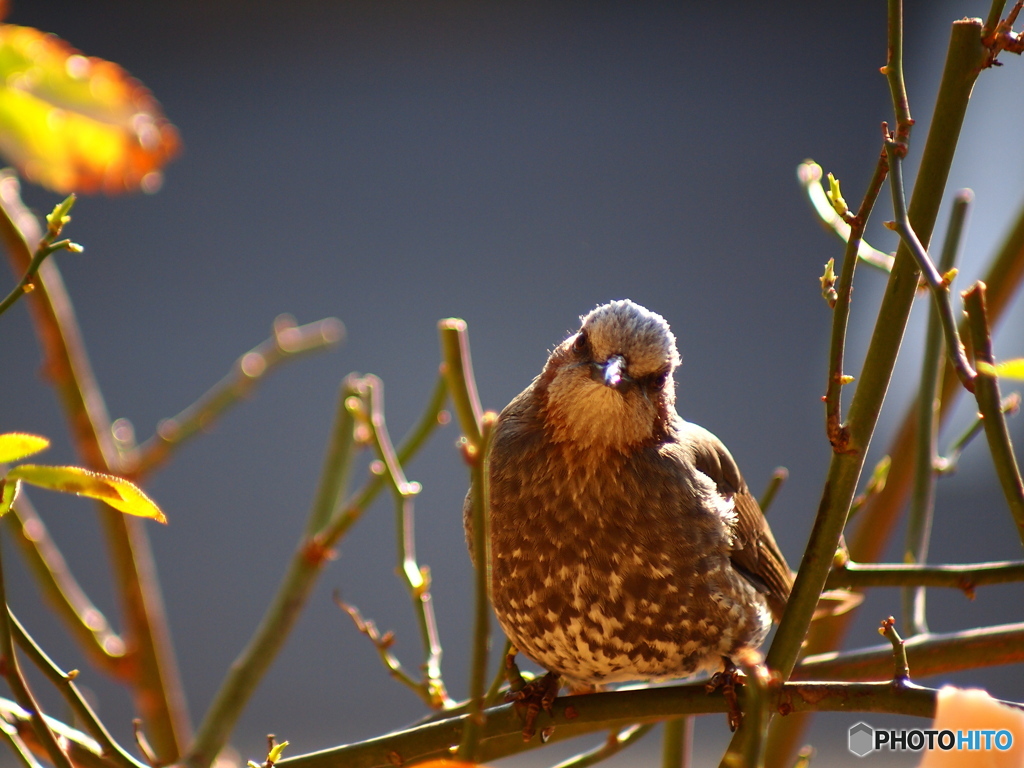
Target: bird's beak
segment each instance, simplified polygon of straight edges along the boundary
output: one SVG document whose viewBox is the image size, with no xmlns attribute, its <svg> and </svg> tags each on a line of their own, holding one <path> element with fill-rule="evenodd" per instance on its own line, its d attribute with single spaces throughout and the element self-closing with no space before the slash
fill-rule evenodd
<svg viewBox="0 0 1024 768">
<path fill-rule="evenodd" d="M 611 388 L 620 389 L 631 381 L 626 372 L 626 359 L 621 355 L 612 355 L 600 368 L 603 383 Z"/>
</svg>

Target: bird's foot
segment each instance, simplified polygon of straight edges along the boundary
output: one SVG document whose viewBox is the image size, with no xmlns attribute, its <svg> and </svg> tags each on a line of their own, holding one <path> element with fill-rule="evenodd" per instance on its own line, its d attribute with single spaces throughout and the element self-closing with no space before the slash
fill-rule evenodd
<svg viewBox="0 0 1024 768">
<path fill-rule="evenodd" d="M 738 703 L 736 692 L 736 686 L 742 682 L 744 676 L 736 667 L 730 658 L 723 657 L 723 670 L 715 673 L 705 687 L 709 694 L 720 689 L 728 705 L 727 719 L 730 729 L 733 733 L 742 723 L 743 715 Z"/>
<path fill-rule="evenodd" d="M 531 681 L 518 691 L 510 691 L 506 696 L 506 701 L 514 704 L 517 710 L 525 709 L 523 716 L 524 725 L 523 730 L 523 742 L 529 742 L 536 733 L 536 722 L 542 710 L 548 714 L 553 716 L 553 705 L 560 688 L 559 678 L 557 674 L 549 672 L 542 677 Z M 546 741 L 550 736 L 550 729 L 545 729 L 542 733 L 542 740 Z"/>
</svg>

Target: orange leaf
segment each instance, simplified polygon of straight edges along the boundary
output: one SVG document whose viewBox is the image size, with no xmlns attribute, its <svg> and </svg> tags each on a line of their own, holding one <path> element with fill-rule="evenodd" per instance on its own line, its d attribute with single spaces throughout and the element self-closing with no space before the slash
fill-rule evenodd
<svg viewBox="0 0 1024 768">
<path fill-rule="evenodd" d="M 180 143 L 176 129 L 166 119 L 149 91 L 115 63 L 83 55 L 58 37 L 27 27 L 0 23 L 0 153 L 16 165 L 28 179 L 60 193 L 101 191 L 108 194 L 137 190 L 156 191 L 162 182 L 161 168 L 179 151 Z"/>
</svg>

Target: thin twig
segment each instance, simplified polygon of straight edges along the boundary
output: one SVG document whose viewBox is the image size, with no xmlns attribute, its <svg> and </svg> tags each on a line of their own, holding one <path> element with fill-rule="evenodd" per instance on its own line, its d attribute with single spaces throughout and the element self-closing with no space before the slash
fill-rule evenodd
<svg viewBox="0 0 1024 768">
<path fill-rule="evenodd" d="M 917 412 L 912 406 L 906 412 L 887 452 L 893 459 L 885 487 L 869 498 L 854 530 L 848 536 L 848 545 L 853 557 L 861 562 L 874 562 L 882 558 L 894 528 L 904 509 L 912 478 Z M 994 323 L 1006 312 L 1024 280 L 1024 206 L 1022 206 L 986 269 L 984 279 L 989 288 L 987 297 L 990 322 Z M 840 646 L 858 612 L 854 611 L 812 624 L 806 642 L 806 654 L 825 654 Z M 798 716 L 774 721 L 768 754 L 791 755 L 801 742 L 801 734 L 807 723 Z M 958 397 L 964 390 L 947 359 L 942 380 L 940 422 L 944 423 L 952 413 Z M 968 33 L 955 24 L 951 48 L 967 47 L 972 43 Z M 964 71 L 958 76 L 953 72 L 946 76 L 953 90 L 961 90 Z M 959 334 L 965 343 L 971 342 L 966 319 L 960 323 Z M 920 194 L 933 194 L 934 190 L 919 182 Z M 947 126 L 940 134 L 947 135 L 951 132 Z"/>
<path fill-rule="evenodd" d="M 345 502 L 341 509 L 336 511 L 316 537 L 326 547 L 333 547 L 358 520 L 383 488 L 386 481 L 384 475 L 373 475 L 366 483 Z M 398 464 L 405 464 L 419 449 L 437 427 L 446 425 L 450 419 L 448 412 L 443 409 L 447 395 L 447 382 L 441 372 L 420 422 L 409 432 L 397 450 Z"/>
<path fill-rule="evenodd" d="M 761 768 L 764 764 L 770 710 L 769 672 L 762 662 L 759 652 L 752 651 L 747 654 L 748 658 L 739 660 L 739 665 L 745 675 L 745 684 L 741 690 L 743 719 L 720 763 L 720 768 L 733 768 L 738 765 L 747 768 Z"/>
<path fill-rule="evenodd" d="M 82 247 L 66 239 L 58 241 L 55 239 L 60 236 L 63 227 L 70 219 L 69 212 L 77 197 L 73 194 L 59 204 L 47 218 L 48 226 L 47 232 L 39 243 L 25 272 L 18 284 L 0 303 L 0 314 L 4 313 L 22 296 L 34 290 L 33 281 L 43 261 L 58 250 L 67 250 L 74 253 L 82 253 Z M 16 229 L 16 226 L 4 207 L 0 204 L 0 216 L 5 219 L 4 228 Z"/>
<path fill-rule="evenodd" d="M 992 0 L 989 12 L 986 18 L 985 24 L 982 31 L 983 37 L 987 37 L 994 34 L 997 27 L 1001 19 L 1003 9 L 1005 5 L 1005 0 Z"/>
<path fill-rule="evenodd" d="M 888 160 L 885 152 L 880 152 L 872 178 L 856 215 L 850 218 L 850 232 L 836 292 L 830 342 L 828 383 L 824 400 L 826 404 L 826 432 L 834 451 L 841 453 L 847 451 L 848 429 L 842 422 L 841 389 L 853 379 L 843 374 L 846 337 L 852 299 L 853 281 L 857 260 L 854 255 L 858 252 L 864 231 L 888 171 Z"/>
<path fill-rule="evenodd" d="M 897 153 L 901 157 L 905 156 L 910 133 L 914 121 L 911 116 L 904 79 L 903 64 L 903 13 L 902 0 L 890 0 L 887 4 L 887 63 L 881 70 L 886 77 L 890 90 L 891 99 L 897 123 L 895 141 L 901 146 Z"/>
<path fill-rule="evenodd" d="M 900 243 L 847 417 L 850 453 L 833 454 L 816 517 L 787 609 L 767 655 L 768 666 L 786 677 L 803 648 L 810 620 L 831 565 L 847 516 L 898 355 L 918 284 L 917 268 L 906 244 Z M 954 22 L 938 95 L 908 210 L 909 220 L 923 243 L 930 240 L 974 84 L 988 53 L 980 39 L 981 21 L 965 19 Z M 768 751 L 777 765 L 790 758 L 799 744 L 804 723 L 789 718 L 775 719 Z M 845 617 L 820 623 L 823 636 L 847 625 L 851 619 Z M 912 438 L 901 449 L 912 455 Z M 867 560 L 851 544 L 853 557 Z M 833 638 L 820 641 L 833 648 Z M 862 518 L 858 531 L 866 523 Z"/>
<path fill-rule="evenodd" d="M 851 225 L 834 210 L 821 185 L 822 167 L 810 159 L 800 164 L 797 169 L 797 176 L 813 209 L 827 229 L 837 235 L 845 244 L 851 240 Z M 893 260 L 893 255 L 875 249 L 861 238 L 857 250 L 857 258 L 887 273 L 891 271 Z"/>
<path fill-rule="evenodd" d="M 383 463 L 385 474 L 390 481 L 396 504 L 396 535 L 398 546 L 398 570 L 407 586 L 420 630 L 425 657 L 423 685 L 429 694 L 427 704 L 434 708 L 444 708 L 451 703 L 445 688 L 440 668 L 442 653 L 430 592 L 429 570 L 416 562 L 413 499 L 421 490 L 420 484 L 406 479 L 386 426 L 383 407 L 383 384 L 377 377 L 367 376 L 363 400 L 367 407 L 367 420 L 379 460 Z"/>
<path fill-rule="evenodd" d="M 252 390 L 269 373 L 284 363 L 293 361 L 308 354 L 324 351 L 338 345 L 344 338 L 344 326 L 337 318 L 328 318 L 302 326 L 296 325 L 294 318 L 288 315 L 281 315 L 273 322 L 273 333 L 268 339 L 238 358 L 230 372 L 193 404 L 175 416 L 161 421 L 156 434 L 137 449 L 124 455 L 124 474 L 131 478 L 141 477 L 163 464 L 190 438 L 209 428 L 215 420 L 237 403 L 251 394 Z"/>
<path fill-rule="evenodd" d="M 914 486 L 910 505 L 904 551 L 904 562 L 922 564 L 927 558 L 934 509 L 937 454 L 937 439 L 940 405 L 936 396 L 939 386 L 939 380 L 943 330 L 937 306 L 933 303 L 930 308 L 922 364 L 921 381 L 917 398 L 918 422 Z M 966 218 L 973 196 L 971 190 L 961 190 L 955 197 L 938 268 L 945 274 L 954 267 L 965 227 Z M 926 617 L 926 594 L 924 588 L 904 589 L 902 594 L 904 622 L 910 635 L 928 632 Z"/>
<path fill-rule="evenodd" d="M 903 188 L 901 146 L 896 139 L 886 141 L 885 145 L 890 164 L 890 180 L 895 216 L 894 226 L 922 274 L 932 293 L 935 307 L 941 322 L 948 355 L 964 387 L 969 391 L 973 391 L 975 372 L 968 361 L 964 347 L 959 336 L 951 300 L 949 286 L 950 278 L 940 273 L 931 259 L 909 220 Z"/>
<path fill-rule="evenodd" d="M 340 386 L 330 438 L 324 458 L 319 482 L 307 521 L 305 532 L 307 536 L 314 536 L 325 526 L 334 513 L 339 501 L 348 491 L 350 471 L 355 454 L 355 418 L 353 412 L 358 403 L 359 386 L 357 377 L 351 374 L 344 378 Z"/>
<path fill-rule="evenodd" d="M 943 456 L 936 458 L 936 471 L 941 474 L 950 474 L 956 471 L 962 451 L 984 430 L 984 420 L 979 415 L 964 432 L 950 444 Z M 1021 399 L 1020 394 L 1016 392 L 1012 392 L 1003 398 L 1000 404 L 1000 410 L 1005 415 L 1016 415 L 1019 411 Z"/>
<path fill-rule="evenodd" d="M 893 681 L 894 686 L 902 686 L 911 679 L 904 641 L 895 628 L 895 620 L 891 616 L 881 622 L 879 633 L 888 639 L 892 645 L 894 666 Z"/>
<path fill-rule="evenodd" d="M 483 413 L 477 393 L 476 384 L 472 369 L 466 321 L 456 318 L 449 318 L 438 322 L 443 359 L 442 368 L 461 429 L 472 446 L 477 447 L 481 444 L 481 421 Z"/>
<path fill-rule="evenodd" d="M 984 373 L 978 375 L 975 395 L 984 423 L 986 437 L 999 480 L 1022 542 L 1024 545 L 1024 485 L 1014 452 L 1006 420 L 1001 410 L 1001 400 L 997 376 Z M 985 299 L 986 287 L 984 283 L 978 282 L 964 294 L 965 308 L 968 314 L 975 359 L 978 363 L 994 364 Z"/>
<path fill-rule="evenodd" d="M 79 648 L 97 667 L 121 679 L 127 679 L 129 672 L 125 667 L 125 642 L 113 631 L 104 615 L 87 596 L 69 569 L 66 562 L 28 498 L 23 491 L 3 521 L 26 561 L 43 595 L 67 630 L 77 640 Z"/>
<path fill-rule="evenodd" d="M 633 725 L 618 731 L 611 732 L 602 744 L 558 763 L 552 768 L 587 768 L 605 760 L 637 742 L 653 729 L 656 724 L 651 723 L 643 725 Z"/>
<path fill-rule="evenodd" d="M 31 661 L 37 666 L 60 693 L 68 704 L 75 717 L 85 728 L 100 746 L 102 756 L 121 768 L 146 768 L 143 764 L 137 761 L 115 741 L 80 692 L 74 682 L 77 673 L 68 673 L 61 670 L 51 658 L 41 649 L 16 618 L 13 613 L 9 613 L 10 626 L 14 639 Z"/>
<path fill-rule="evenodd" d="M 908 662 L 918 678 L 947 674 L 967 669 L 1018 663 L 1024 660 L 1024 622 L 952 632 L 916 636 L 907 640 L 905 646 Z M 885 679 L 891 675 L 893 657 L 891 644 L 885 644 L 851 651 L 822 653 L 805 657 L 793 672 L 792 680 L 807 680 L 860 681 Z"/>
<path fill-rule="evenodd" d="M 114 583 L 125 614 L 126 635 L 133 675 L 130 687 L 135 706 L 151 730 L 160 758 L 169 762 L 179 757 L 181 745 L 189 738 L 190 727 L 180 678 L 177 670 L 150 544 L 143 523 L 101 504 L 98 513 L 106 538 Z M 111 432 L 111 420 L 90 363 L 75 313 L 55 261 L 47 260 L 40 265 L 28 305 L 44 359 L 44 369 L 63 406 L 75 448 L 84 466 L 97 471 L 118 474 L 120 458 Z M 0 230 L 15 274 L 21 276 L 32 260 L 25 238 L 39 227 L 21 203 L 16 177 L 0 173 L 0 202 L 11 217 L 0 216 Z M 25 235 L 6 226 L 15 220 Z"/>
<path fill-rule="evenodd" d="M 877 463 L 862 493 L 858 495 L 852 500 L 848 520 L 852 519 L 870 500 L 882 492 L 886 486 L 892 461 L 890 455 L 884 455 Z"/>
<path fill-rule="evenodd" d="M 115 768 L 114 764 L 102 756 L 100 746 L 89 736 L 51 717 L 44 715 L 44 719 L 51 730 L 59 737 L 74 765 L 86 768 Z M 32 725 L 33 715 L 8 699 L 0 698 L 0 722 L 4 723 L 6 728 L 13 728 L 15 735 L 20 742 L 34 753 L 45 755 L 45 751 L 37 738 Z"/>
<path fill-rule="evenodd" d="M 789 477 L 789 471 L 784 467 L 779 467 L 774 470 L 770 481 L 759 501 L 759 505 L 762 512 L 766 514 L 781 487 Z"/>
<path fill-rule="evenodd" d="M 472 366 L 466 321 L 456 318 L 440 320 L 438 325 L 443 364 L 442 369 L 464 437 L 462 444 L 463 456 L 471 469 L 472 479 L 471 492 L 473 535 L 473 551 L 475 555 L 474 598 L 474 624 L 470 673 L 469 710 L 466 727 L 459 742 L 458 758 L 467 761 L 475 761 L 483 720 L 490 621 L 489 588 L 490 561 L 488 528 L 489 522 L 489 505 L 487 453 L 491 433 L 496 420 L 496 414 L 482 412 Z"/>
<path fill-rule="evenodd" d="M 0 673 L 6 680 L 19 704 L 33 714 L 31 721 L 34 733 L 50 759 L 57 768 L 73 768 L 68 756 L 46 721 L 44 714 L 22 674 L 14 646 L 14 635 L 9 617 L 2 559 L 2 547 L 0 547 Z"/>
<path fill-rule="evenodd" d="M 542 715 L 545 723 L 556 726 L 550 742 L 560 741 L 599 731 L 605 731 L 692 714 L 725 712 L 729 706 L 721 693 L 708 694 L 703 683 L 582 695 L 557 699 L 553 717 Z M 468 714 L 434 721 L 358 743 L 287 758 L 278 763 L 278 768 L 379 768 L 450 756 L 449 745 L 459 742 L 469 720 Z M 934 717 L 938 691 L 908 684 L 897 693 L 889 681 L 866 683 L 789 683 L 770 690 L 769 706 L 772 710 L 788 712 L 821 711 L 851 711 L 899 713 L 925 717 Z M 512 704 L 504 704 L 487 710 L 481 745 L 481 760 L 489 760 L 536 748 L 540 741 L 522 742 L 522 724 Z M 1024 705 L 1009 703 L 1018 709 Z"/>
<path fill-rule="evenodd" d="M 334 603 L 352 619 L 358 631 L 367 637 L 371 642 L 391 676 L 420 696 L 428 706 L 436 708 L 431 691 L 424 681 L 419 681 L 415 679 L 405 670 L 400 661 L 391 651 L 394 640 L 394 635 L 390 630 L 381 635 L 375 623 L 371 620 L 364 619 L 357 608 L 341 600 L 340 595 L 336 590 L 334 597 Z"/>
<path fill-rule="evenodd" d="M 8 722 L 4 719 L 0 717 L 0 733 L 14 754 L 22 768 L 42 768 L 42 766 L 34 756 L 29 748 L 22 739 L 15 726 Z"/>
<path fill-rule="evenodd" d="M 459 760 L 476 761 L 481 729 L 484 725 L 485 693 L 490 625 L 489 582 L 490 574 L 489 525 L 489 464 L 486 459 L 497 416 L 492 411 L 482 415 L 480 426 L 480 442 L 474 446 L 468 446 L 464 453 L 471 466 L 472 478 L 471 492 L 473 536 L 473 550 L 475 554 L 474 589 L 474 623 L 469 693 L 470 706 L 466 725 L 458 752 Z M 468 347 L 464 359 L 468 368 Z"/>
<path fill-rule="evenodd" d="M 919 587 L 928 586 L 960 589 L 971 598 L 977 587 L 989 585 L 1024 581 L 1024 561 L 1003 561 L 972 564 L 943 565 L 885 564 L 848 562 L 833 568 L 826 583 L 828 589 L 845 588 L 890 587 Z"/>
<path fill-rule="evenodd" d="M 1003 4 L 997 0 L 993 4 L 985 27 L 983 31 L 983 43 L 990 52 L 985 67 L 1002 66 L 997 57 L 1003 50 L 1019 55 L 1024 53 L 1024 35 L 1015 33 L 1012 28 L 1024 5 L 1024 0 L 1017 0 L 1005 19 L 999 19 L 998 14 L 1001 10 Z M 997 20 L 993 26 L 993 13 Z"/>
<path fill-rule="evenodd" d="M 386 481 L 384 475 L 373 475 L 353 498 L 337 509 L 322 530 L 313 536 L 305 536 L 300 542 L 277 591 L 252 638 L 239 655 L 223 681 L 198 730 L 194 745 L 183 762 L 191 768 L 207 768 L 227 741 L 233 727 L 259 682 L 283 644 L 306 602 L 317 577 L 332 554 L 332 549 L 382 489 Z M 408 434 L 397 452 L 398 464 L 405 464 L 424 443 L 436 427 L 447 422 L 442 410 L 445 393 L 443 382 L 434 389 L 424 417 Z M 331 472 L 342 472 L 348 458 L 339 455 L 337 466 L 325 468 L 320 484 L 335 483 L 330 477 Z M 366 383 L 361 379 L 350 378 L 346 380 L 352 395 L 361 398 L 366 394 Z M 339 407 L 348 407 L 349 397 L 341 396 Z M 314 503 L 310 515 L 318 514 Z"/>
<path fill-rule="evenodd" d="M 506 679 L 506 660 L 512 648 L 511 641 L 505 638 L 504 647 L 502 651 L 498 656 L 499 661 L 496 674 L 494 676 L 485 696 L 485 707 L 493 706 L 497 701 L 500 694 L 502 685 Z"/>
<path fill-rule="evenodd" d="M 661 768 L 690 768 L 692 761 L 692 753 L 694 726 L 695 719 L 692 715 L 665 722 L 661 760 Z"/>
</svg>

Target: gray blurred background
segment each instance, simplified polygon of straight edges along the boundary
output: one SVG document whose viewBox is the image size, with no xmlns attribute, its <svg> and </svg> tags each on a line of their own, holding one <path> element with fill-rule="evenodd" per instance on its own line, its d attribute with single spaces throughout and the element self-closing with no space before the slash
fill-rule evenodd
<svg viewBox="0 0 1024 768">
<path fill-rule="evenodd" d="M 54 32 L 86 53 L 117 61 L 154 91 L 186 145 L 156 196 L 80 199 L 68 234 L 87 248 L 82 256 L 58 255 L 112 416 L 130 418 L 141 440 L 222 377 L 236 357 L 267 337 L 274 316 L 289 311 L 301 322 L 337 315 L 349 331 L 342 349 L 280 370 L 248 401 L 187 447 L 147 487 L 171 521 L 150 529 L 194 722 L 202 716 L 226 668 L 252 633 L 297 541 L 318 475 L 340 380 L 348 371 L 375 372 L 385 381 L 387 414 L 395 439 L 415 422 L 437 375 L 437 319 L 456 315 L 468 321 L 482 404 L 497 411 L 537 374 L 549 350 L 596 304 L 626 296 L 664 315 L 678 336 L 684 363 L 677 377 L 681 414 L 712 429 L 729 445 L 756 493 L 779 464 L 792 473 L 770 517 L 781 547 L 794 565 L 800 559 L 829 459 L 822 408 L 830 315 L 816 280 L 841 245 L 818 227 L 795 180 L 795 167 L 810 156 L 839 177 L 851 205 L 860 200 L 880 147 L 879 122 L 892 119 L 884 77 L 884 3 L 685 4 L 404 2 L 20 2 L 8 20 Z M 260 758 L 268 731 L 292 741 L 289 755 L 374 736 L 422 715 L 420 701 L 388 678 L 371 647 L 330 600 L 334 588 L 397 636 L 396 653 L 414 670 L 421 658 L 413 616 L 394 570 L 393 512 L 385 498 L 354 528 L 325 572 L 299 625 L 240 722 L 233 741 L 245 757 Z M 959 286 L 976 277 L 1024 198 L 1021 61 L 1005 54 L 1006 66 L 981 75 L 950 184 L 976 191 Z M 425 488 L 416 505 L 420 562 L 431 567 L 449 691 L 465 695 L 471 590 L 460 516 L 467 477 L 449 425 L 407 469 Z M 940 484 L 932 559 L 961 562 L 1020 557 L 1020 547 L 981 440 L 955 477 Z M 0 426 L 54 437 L 48 462 L 75 462 L 53 394 L 38 374 L 39 355 L 23 306 L 2 318 Z M 909 3 L 905 62 L 915 129 L 909 173 L 923 144 L 952 19 L 987 13 L 988 2 Z M 102 544 L 89 503 L 38 492 L 33 499 L 93 600 L 117 623 Z M 931 592 L 931 628 L 940 631 L 1021 619 L 1019 587 L 989 587 L 971 603 L 958 593 Z M 84 665 L 12 555 L 9 598 L 21 617 L 66 668 Z M 915 388 L 926 300 L 920 300 L 868 465 L 879 459 Z M 847 372 L 857 374 L 885 276 L 861 266 L 855 297 Z M 106 722 L 125 738 L 132 714 L 124 696 L 99 674 L 87 669 L 79 680 L 97 693 Z M 826 765 L 846 759 L 847 714 L 821 718 L 810 736 Z M 897 590 L 873 591 L 849 644 L 876 644 L 877 619 L 900 610 Z M 1017 699 L 1024 676 L 1016 666 L 948 677 Z M 868 240 L 885 251 L 896 248 L 886 191 L 873 218 Z M 1019 300 L 996 346 L 1003 357 L 1024 355 Z M 713 753 L 725 744 L 724 718 L 701 718 L 696 739 Z M 41 215 L 59 198 L 29 187 L 25 199 Z M 947 445 L 971 416 L 966 405 L 939 442 Z M 524 765 L 553 763 L 549 752 L 532 755 Z M 881 716 L 872 725 L 896 728 L 900 720 Z"/>
</svg>

